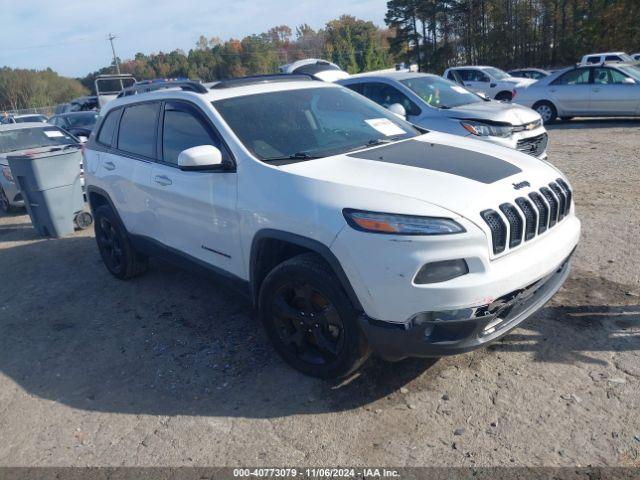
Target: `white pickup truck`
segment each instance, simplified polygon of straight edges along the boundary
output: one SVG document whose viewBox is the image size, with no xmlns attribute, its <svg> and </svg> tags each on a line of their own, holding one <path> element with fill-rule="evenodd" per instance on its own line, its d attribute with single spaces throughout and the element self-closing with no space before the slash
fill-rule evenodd
<svg viewBox="0 0 640 480">
<path fill-rule="evenodd" d="M 507 73 L 497 68 L 488 66 L 461 66 L 447 69 L 442 76 L 478 93 L 482 93 L 491 98 L 503 101 L 511 101 L 515 95 L 515 89 L 528 86 L 536 82 L 536 80 L 525 78 L 521 78 L 513 77 Z"/>
</svg>

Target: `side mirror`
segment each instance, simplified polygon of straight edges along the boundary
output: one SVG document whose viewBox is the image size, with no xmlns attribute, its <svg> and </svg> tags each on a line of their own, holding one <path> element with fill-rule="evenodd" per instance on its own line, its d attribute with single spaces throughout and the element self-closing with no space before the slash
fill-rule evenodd
<svg viewBox="0 0 640 480">
<path fill-rule="evenodd" d="M 479 91 L 475 93 L 483 99 L 487 101 L 491 99 L 485 94 L 487 93 L 480 91 Z"/>
<path fill-rule="evenodd" d="M 80 136 L 77 137 L 80 143 L 83 144 L 87 142 L 88 140 L 89 139 L 85 136 L 80 135 Z"/>
<path fill-rule="evenodd" d="M 402 119 L 406 119 L 406 117 L 407 113 L 405 109 L 402 105 L 398 103 L 394 103 L 389 106 L 388 109 L 390 112 L 402 118 Z"/>
<path fill-rule="evenodd" d="M 623 84 L 628 85 L 636 85 L 637 82 L 633 79 L 629 77 L 625 77 L 622 82 Z"/>
<path fill-rule="evenodd" d="M 181 170 L 187 171 L 210 170 L 218 169 L 223 165 L 222 152 L 214 146 L 210 145 L 203 145 L 187 149 L 181 152 L 178 157 L 178 165 Z"/>
</svg>

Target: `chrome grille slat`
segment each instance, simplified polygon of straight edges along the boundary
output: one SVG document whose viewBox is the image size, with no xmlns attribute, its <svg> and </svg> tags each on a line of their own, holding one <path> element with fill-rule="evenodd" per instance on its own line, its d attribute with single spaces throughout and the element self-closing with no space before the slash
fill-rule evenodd
<svg viewBox="0 0 640 480">
<path fill-rule="evenodd" d="M 526 224 L 525 225 L 525 241 L 532 239 L 536 234 L 538 224 L 538 220 L 536 212 L 534 208 L 528 200 L 523 197 L 518 197 L 515 201 L 517 205 L 520 209 L 524 216 Z"/>
<path fill-rule="evenodd" d="M 524 221 L 513 204 L 508 203 L 500 204 L 500 209 L 509 223 L 510 228 L 509 243 L 509 247 L 513 248 L 519 245 L 522 241 Z"/>
<path fill-rule="evenodd" d="M 527 197 L 517 197 L 512 204 L 508 202 L 500 204 L 499 210 L 502 214 L 493 209 L 483 210 L 480 215 L 490 229 L 493 254 L 499 254 L 514 248 L 542 234 L 564 219 L 571 212 L 572 198 L 572 192 L 568 184 L 560 178 L 536 191 L 530 192 Z M 504 218 L 509 223 L 505 223 Z"/>
<path fill-rule="evenodd" d="M 541 187 L 540 191 L 546 200 L 549 205 L 550 211 L 549 224 L 549 228 L 552 228 L 557 223 L 558 219 L 558 201 L 552 192 L 546 187 Z"/>
<path fill-rule="evenodd" d="M 490 228 L 492 235 L 492 244 L 494 255 L 504 251 L 506 246 L 506 225 L 498 213 L 494 210 L 489 209 L 480 213 L 482 217 Z"/>
<path fill-rule="evenodd" d="M 549 187 L 559 200 L 558 217 L 558 221 L 562 220 L 565 215 L 566 203 L 566 199 L 565 195 L 563 191 L 556 183 L 553 182 L 549 184 Z"/>
<path fill-rule="evenodd" d="M 549 208 L 543 199 L 543 197 L 537 192 L 533 192 L 528 195 L 538 210 L 539 215 L 538 232 L 538 236 L 546 231 L 548 227 L 549 215 Z"/>
</svg>

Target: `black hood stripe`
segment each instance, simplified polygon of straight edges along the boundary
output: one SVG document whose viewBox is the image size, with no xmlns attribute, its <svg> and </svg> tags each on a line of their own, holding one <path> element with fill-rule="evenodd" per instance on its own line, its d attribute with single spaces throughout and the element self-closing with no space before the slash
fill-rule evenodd
<svg viewBox="0 0 640 480">
<path fill-rule="evenodd" d="M 521 169 L 510 163 L 495 157 L 455 147 L 448 146 L 413 140 L 410 140 L 347 155 L 351 157 L 414 167 L 443 172 L 488 184 L 503 179 L 521 172 Z"/>
</svg>

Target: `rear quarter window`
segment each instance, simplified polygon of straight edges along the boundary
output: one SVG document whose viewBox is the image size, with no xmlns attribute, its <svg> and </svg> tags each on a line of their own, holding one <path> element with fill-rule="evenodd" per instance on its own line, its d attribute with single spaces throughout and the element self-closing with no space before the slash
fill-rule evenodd
<svg viewBox="0 0 640 480">
<path fill-rule="evenodd" d="M 112 146 L 112 142 L 119 115 L 121 112 L 120 108 L 109 112 L 103 121 L 98 135 L 97 140 L 100 144 L 107 146 Z"/>
<path fill-rule="evenodd" d="M 118 149 L 130 153 L 154 159 L 157 128 L 157 123 L 160 107 L 160 103 L 144 103 L 125 107 L 122 117 L 120 121 L 118 140 Z"/>
</svg>

